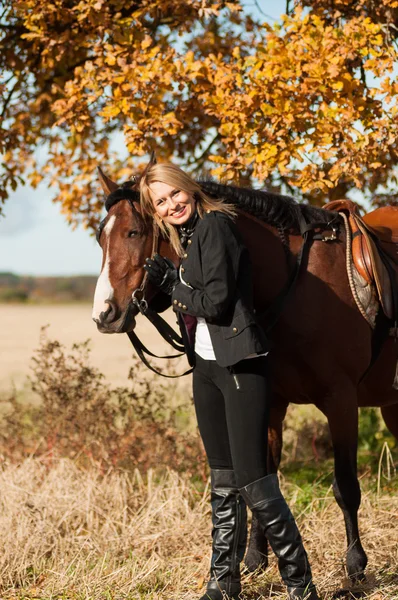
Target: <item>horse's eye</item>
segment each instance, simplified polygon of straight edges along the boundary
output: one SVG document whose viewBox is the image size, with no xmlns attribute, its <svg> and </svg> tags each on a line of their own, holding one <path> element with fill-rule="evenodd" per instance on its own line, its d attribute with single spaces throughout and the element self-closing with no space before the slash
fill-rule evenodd
<svg viewBox="0 0 398 600">
<path fill-rule="evenodd" d="M 136 230 L 132 230 L 128 233 L 128 237 L 131 238 L 133 238 L 137 236 L 139 232 Z"/>
</svg>

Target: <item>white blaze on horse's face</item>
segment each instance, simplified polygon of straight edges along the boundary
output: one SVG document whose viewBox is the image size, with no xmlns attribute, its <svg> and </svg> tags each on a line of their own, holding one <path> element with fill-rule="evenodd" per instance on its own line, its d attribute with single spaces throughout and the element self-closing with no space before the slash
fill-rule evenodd
<svg viewBox="0 0 398 600">
<path fill-rule="evenodd" d="M 100 236 L 105 236 L 104 246 L 105 246 L 103 263 L 101 273 L 98 279 L 95 291 L 92 317 L 95 321 L 99 320 L 100 315 L 108 309 L 108 304 L 106 304 L 106 300 L 111 300 L 113 297 L 114 291 L 110 281 L 110 263 L 109 240 L 110 233 L 114 225 L 116 218 L 113 214 L 105 226 Z"/>
</svg>

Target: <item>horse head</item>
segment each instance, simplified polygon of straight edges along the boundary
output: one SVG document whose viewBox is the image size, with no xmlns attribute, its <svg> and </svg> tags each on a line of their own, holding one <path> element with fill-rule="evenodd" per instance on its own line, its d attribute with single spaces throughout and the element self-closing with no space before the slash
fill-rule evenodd
<svg viewBox="0 0 398 600">
<path fill-rule="evenodd" d="M 96 285 L 92 318 L 96 323 L 99 331 L 103 333 L 117 333 L 133 331 L 135 324 L 135 317 L 139 309 L 139 303 L 146 293 L 148 301 L 156 290 L 146 289 L 146 280 L 143 266 L 145 259 L 153 253 L 153 225 L 143 218 L 140 206 L 140 197 L 136 178 L 120 186 L 108 178 L 99 167 L 100 182 L 106 195 L 105 205 L 108 213 L 100 225 L 97 234 L 97 239 L 103 251 L 102 268 Z"/>
</svg>

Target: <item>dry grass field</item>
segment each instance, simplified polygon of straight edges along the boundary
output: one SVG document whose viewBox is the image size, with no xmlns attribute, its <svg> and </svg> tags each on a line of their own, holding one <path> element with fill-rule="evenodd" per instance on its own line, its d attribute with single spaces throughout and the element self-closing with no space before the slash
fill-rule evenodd
<svg viewBox="0 0 398 600">
<path fill-rule="evenodd" d="M 33 352 L 39 344 L 40 328 L 49 324 L 48 335 L 69 347 L 74 343 L 83 341 L 90 338 L 92 351 L 91 356 L 92 363 L 105 375 L 108 382 L 113 386 L 126 384 L 132 357 L 134 351 L 126 335 L 105 335 L 99 333 L 91 318 L 91 304 L 46 305 L 0 304 L 1 323 L 0 342 L 0 391 L 15 387 L 19 392 L 26 387 L 26 378 L 29 372 L 30 362 Z M 152 351 L 159 354 L 170 353 L 167 346 L 145 319 L 138 317 L 137 332 Z M 175 319 L 171 310 L 164 314 L 171 325 L 175 325 Z M 182 385 L 189 385 L 188 377 Z"/>
<path fill-rule="evenodd" d="M 2 546 L 0 561 L 1 598 L 69 599 L 192 600 L 200 597 L 208 572 L 210 547 L 210 519 L 207 487 L 199 488 L 175 473 L 166 471 L 163 477 L 156 478 L 150 470 L 145 478 L 137 471 L 130 475 L 111 471 L 104 475 L 94 467 L 83 470 L 69 460 L 52 461 L 28 459 L 21 464 L 3 469 L 0 475 L 0 494 L 1 502 L 0 527 Z M 321 495 L 315 495 L 304 511 L 299 509 L 298 491 L 286 481 L 281 481 L 297 519 L 313 566 L 314 576 L 323 600 L 363 598 L 370 600 L 396 600 L 398 596 L 398 498 L 365 492 L 360 513 L 363 542 L 369 557 L 367 582 L 348 591 L 344 571 L 345 537 L 342 517 L 329 488 Z M 270 567 L 265 573 L 245 574 L 243 600 L 286 599 L 273 556 Z"/>
<path fill-rule="evenodd" d="M 0 342 L 0 401 L 5 399 L 0 428 L 0 600 L 195 600 L 201 596 L 208 572 L 210 549 L 209 485 L 203 453 L 196 434 L 189 392 L 190 377 L 177 382 L 156 377 L 136 363 L 127 335 L 104 336 L 96 332 L 89 305 L 1 305 L 2 323 Z M 363 495 L 360 513 L 360 530 L 369 561 L 366 583 L 352 587 L 344 576 L 345 536 L 342 514 L 333 497 L 331 486 L 332 468 L 327 430 L 322 422 L 313 418 L 314 410 L 291 407 L 285 437 L 286 449 L 280 480 L 302 531 L 322 600 L 363 598 L 369 600 L 398 600 L 398 512 L 397 481 L 390 461 L 382 459 L 378 474 L 374 449 L 362 447 L 360 470 Z M 245 574 L 242 600 L 287 599 L 273 557 L 266 573 Z M 143 321 L 136 330 L 150 349 L 161 354 L 170 351 Z M 372 416 L 362 423 L 366 440 L 386 444 Z M 33 372 L 30 368 L 32 356 L 39 346 L 41 326 L 50 325 Z M 91 338 L 92 355 L 79 354 L 72 344 Z M 40 403 L 31 402 L 33 393 L 26 378 L 30 372 Z M 134 363 L 135 377 L 128 382 L 129 369 Z M 12 387 L 15 391 L 13 404 L 6 396 Z M 132 386 L 129 392 L 117 391 L 117 386 Z M 182 409 L 174 415 L 170 407 L 181 405 Z M 137 385 L 142 374 L 147 385 Z M 172 325 L 175 319 L 169 312 L 167 318 Z"/>
</svg>

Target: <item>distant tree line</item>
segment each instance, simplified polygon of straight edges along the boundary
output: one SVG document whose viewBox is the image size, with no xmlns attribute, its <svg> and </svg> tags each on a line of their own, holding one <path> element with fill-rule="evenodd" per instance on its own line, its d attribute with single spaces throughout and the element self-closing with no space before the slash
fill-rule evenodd
<svg viewBox="0 0 398 600">
<path fill-rule="evenodd" d="M 96 276 L 44 277 L 24 276 L 20 276 L 10 272 L 0 272 L 0 302 L 72 302 L 76 301 L 81 302 L 91 301 L 93 297 L 96 281 Z"/>
</svg>

